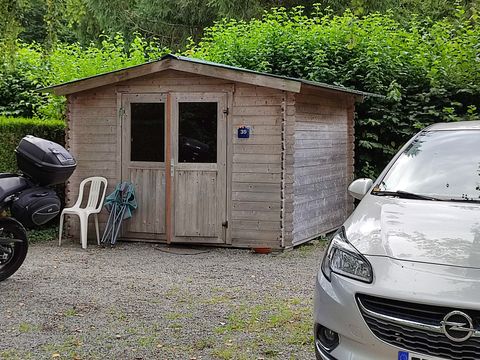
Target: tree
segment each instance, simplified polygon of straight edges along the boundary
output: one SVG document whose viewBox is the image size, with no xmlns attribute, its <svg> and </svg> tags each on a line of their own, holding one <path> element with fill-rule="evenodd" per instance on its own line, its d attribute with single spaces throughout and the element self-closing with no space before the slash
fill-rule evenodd
<svg viewBox="0 0 480 360">
<path fill-rule="evenodd" d="M 470 12 L 471 15 L 475 15 L 480 8 L 480 4 L 478 0 L 384 0 L 380 1 L 376 0 L 325 0 L 318 3 L 322 9 L 330 8 L 335 14 L 342 14 L 345 10 L 350 9 L 357 15 L 362 16 L 377 12 L 381 13 L 385 13 L 389 11 L 394 15 L 395 19 L 402 21 L 407 20 L 414 14 L 421 15 L 436 20 L 448 17 L 453 17 L 458 7 L 461 7 Z"/>
<path fill-rule="evenodd" d="M 68 19 L 70 15 L 66 14 L 68 0 L 0 0 L 0 15 L 5 21 L 0 24 L 0 40 L 13 44 L 17 39 L 29 43 L 38 43 L 50 46 L 58 40 L 70 42 L 77 40 L 70 30 Z"/>
<path fill-rule="evenodd" d="M 390 11 L 397 20 L 408 22 L 413 13 L 427 15 L 434 20 L 454 15 L 459 4 L 473 17 L 477 16 L 480 0 L 301 0 L 116 0 L 0 0 L 0 15 L 5 21 L 0 24 L 0 38 L 5 43 L 12 45 L 17 38 L 29 43 L 34 42 L 43 44 L 48 48 L 52 47 L 57 40 L 70 43 L 78 41 L 87 46 L 91 42 L 100 43 L 99 38 L 100 34 L 113 35 L 120 32 L 128 42 L 138 33 L 145 37 L 158 39 L 159 44 L 174 49 L 180 49 L 191 36 L 195 41 L 201 37 L 204 28 L 212 25 L 216 21 L 226 18 L 245 20 L 261 17 L 264 11 L 276 7 L 291 8 L 300 5 L 304 7 L 306 14 L 315 11 L 329 12 L 340 15 L 347 9 L 351 9 L 357 16 L 365 16 L 374 12 L 386 13 Z"/>
<path fill-rule="evenodd" d="M 72 0 L 80 3 L 89 14 L 95 18 L 102 32 L 109 35 L 119 32 L 127 39 L 132 37 L 134 33 L 138 33 L 146 37 L 158 39 L 160 45 L 167 46 L 171 48 L 179 48 L 184 45 L 189 37 L 196 39 L 200 38 L 205 27 L 210 26 L 216 21 L 224 18 L 245 19 L 260 17 L 265 9 L 269 9 L 274 6 L 281 6 L 290 7 L 298 5 L 304 5 L 312 9 L 314 0 L 222 0 L 90 0 Z M 83 20 L 79 17 L 78 24 Z"/>
<path fill-rule="evenodd" d="M 451 18 L 434 21 L 430 19 L 411 16 L 410 20 L 397 20 L 393 13 L 358 16 L 347 10 L 341 17 L 330 13 L 323 16 L 320 8 L 315 15 L 307 15 L 299 8 L 288 11 L 280 9 L 273 10 L 260 19 L 253 19 L 247 22 L 228 20 L 217 23 L 205 31 L 205 36 L 196 44 L 191 44 L 186 54 L 197 58 L 260 71 L 323 82 L 385 95 L 385 98 L 370 97 L 356 107 L 356 157 L 357 175 L 375 177 L 402 144 L 420 129 L 434 122 L 478 119 L 480 112 L 480 64 L 478 60 L 478 45 L 480 37 L 480 29 L 462 8 L 458 7 Z"/>
<path fill-rule="evenodd" d="M 0 0 L 0 18 L 4 20 L 0 24 L 0 59 L 1 63 L 8 63 L 14 52 L 15 48 L 15 42 L 22 30 L 18 16 L 18 14 L 23 5 L 20 1 L 14 0 Z"/>
</svg>

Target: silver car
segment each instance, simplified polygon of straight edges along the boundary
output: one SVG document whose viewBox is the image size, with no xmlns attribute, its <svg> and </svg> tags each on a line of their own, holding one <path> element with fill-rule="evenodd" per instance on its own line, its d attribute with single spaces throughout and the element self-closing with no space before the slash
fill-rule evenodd
<svg viewBox="0 0 480 360">
<path fill-rule="evenodd" d="M 349 186 L 349 193 L 361 201 L 356 209 L 330 241 L 316 280 L 314 315 L 314 334 L 317 359 L 336 360 L 436 360 L 442 359 L 469 360 L 480 359 L 480 121 L 436 124 L 420 132 L 401 149 L 375 182 L 369 179 L 358 179 Z"/>
</svg>

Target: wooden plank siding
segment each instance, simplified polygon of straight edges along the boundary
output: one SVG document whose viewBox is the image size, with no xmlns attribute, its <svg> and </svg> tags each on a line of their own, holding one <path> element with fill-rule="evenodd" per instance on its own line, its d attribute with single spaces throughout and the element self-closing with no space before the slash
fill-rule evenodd
<svg viewBox="0 0 480 360">
<path fill-rule="evenodd" d="M 231 223 L 232 245 L 239 247 L 271 247 L 276 249 L 281 248 L 281 210 L 282 144 L 282 104 L 284 97 L 284 92 L 278 90 L 244 84 L 236 83 L 231 114 L 231 140 L 233 144 L 231 157 L 232 201 Z M 243 125 L 250 127 L 250 139 L 238 139 L 237 134 L 237 128 Z"/>
<path fill-rule="evenodd" d="M 353 200 L 347 195 L 347 188 L 353 176 L 353 107 L 354 99 L 350 96 L 334 96 L 320 92 L 307 91 L 295 95 L 295 120 L 293 140 L 294 155 L 291 180 L 293 181 L 293 207 L 292 245 L 296 245 L 332 230 L 340 226 L 352 210 Z"/>
<path fill-rule="evenodd" d="M 78 195 L 78 185 L 83 178 L 103 174 L 109 181 L 109 191 L 113 191 L 113 186 L 121 180 L 121 162 L 115 160 L 120 152 L 121 121 L 118 114 L 117 92 L 130 93 L 153 93 L 169 91 L 176 92 L 235 91 L 228 118 L 230 132 L 228 141 L 231 145 L 227 160 L 228 168 L 232 180 L 231 185 L 229 223 L 231 245 L 237 247 L 269 246 L 273 248 L 280 248 L 281 222 L 280 216 L 281 198 L 281 185 L 282 103 L 284 96 L 284 91 L 243 84 L 236 84 L 220 79 L 184 73 L 172 70 L 167 70 L 163 72 L 122 82 L 115 85 L 75 94 L 69 96 L 69 123 L 68 140 L 70 148 L 78 163 L 77 169 L 70 179 L 68 186 L 68 204 L 72 205 Z M 251 127 L 251 139 L 237 139 L 237 127 L 244 124 Z M 74 219 L 70 233 L 78 238 L 78 226 Z M 101 214 L 101 229 L 105 226 L 106 214 Z M 89 231 L 89 236 L 92 240 L 95 232 Z M 142 215 L 140 210 L 136 216 Z"/>
<path fill-rule="evenodd" d="M 82 179 L 91 176 L 105 176 L 109 183 L 107 193 L 113 191 L 115 185 L 122 180 L 121 176 L 121 146 L 122 120 L 119 113 L 121 94 L 136 93 L 183 92 L 225 92 L 232 91 L 233 85 L 230 81 L 171 70 L 167 70 L 162 72 L 148 75 L 106 86 L 73 94 L 68 96 L 68 127 L 66 137 L 68 147 L 77 160 L 77 168 L 67 183 L 66 194 L 67 207 L 73 205 L 78 196 L 78 188 Z M 66 228 L 68 235 L 79 238 L 79 223 L 75 216 L 67 216 Z M 109 215 L 103 210 L 99 218 L 101 233 L 104 228 Z M 91 243 L 95 236 L 94 226 L 89 224 L 89 238 Z M 158 224 L 145 224 L 145 227 L 163 228 L 161 220 Z M 134 216 L 141 216 L 147 209 L 143 205 L 143 212 L 140 208 Z M 139 191 L 139 203 L 144 202 L 143 192 Z M 163 201 L 165 196 L 156 196 Z M 262 125 L 271 126 L 270 122 Z M 162 212 L 158 216 L 165 216 Z"/>
<path fill-rule="evenodd" d="M 295 98 L 294 94 L 286 93 L 284 99 L 284 119 L 282 152 L 283 156 L 282 171 L 282 221 L 283 243 L 283 248 L 290 248 L 293 244 L 293 208 L 294 194 L 293 190 L 294 180 L 292 169 L 294 161 L 295 139 L 294 134 L 296 122 L 296 115 Z"/>
<path fill-rule="evenodd" d="M 67 206 L 73 205 L 78 196 L 78 187 L 81 180 L 90 176 L 104 175 L 109 181 L 108 193 L 122 178 L 121 160 L 122 116 L 120 109 L 122 94 L 195 93 L 225 93 L 228 105 L 226 140 L 227 157 L 226 162 L 226 205 L 228 226 L 225 245 L 236 247 L 270 247 L 276 249 L 291 247 L 338 227 L 352 210 L 354 202 L 347 195 L 347 187 L 353 176 L 354 128 L 354 95 L 302 88 L 299 94 L 277 89 L 169 69 L 90 90 L 68 95 L 68 120 L 66 144 L 78 162 L 77 169 L 67 183 Z M 165 242 L 165 238 L 144 231 L 154 227 L 154 232 L 161 232 L 165 226 L 163 221 L 147 224 L 131 234 L 143 234 L 146 240 Z M 70 235 L 79 236 L 78 220 L 70 216 L 66 229 Z M 237 138 L 237 128 L 243 125 L 250 127 L 250 139 Z M 197 213 L 214 212 L 215 204 L 205 203 L 210 210 L 199 207 Z M 194 223 L 180 235 L 193 236 L 196 230 Z M 100 217 L 100 227 L 102 232 L 108 217 L 104 210 Z M 199 191 L 208 184 L 192 179 Z M 92 244 L 95 234 L 92 224 L 88 234 Z M 165 194 L 156 194 L 156 201 L 165 201 Z M 141 216 L 148 208 L 136 212 L 133 216 Z M 158 216 L 164 218 L 165 212 L 160 210 Z M 176 215 L 176 221 L 188 221 Z M 147 195 L 138 194 L 147 202 Z M 157 186 L 156 192 L 163 187 Z"/>
<path fill-rule="evenodd" d="M 117 114 L 117 96 L 113 87 L 106 87 L 68 96 L 67 109 L 68 122 L 66 134 L 66 146 L 75 158 L 77 162 L 77 168 L 66 184 L 66 206 L 72 206 L 78 198 L 79 184 L 85 178 L 92 176 L 103 176 L 107 178 L 109 184 L 106 193 L 112 192 L 120 176 L 120 164 L 118 157 L 120 146 L 117 137 L 119 121 Z M 66 216 L 66 234 L 78 239 L 79 235 L 79 227 L 78 216 Z M 107 212 L 103 211 L 99 216 L 100 230 L 104 228 L 108 217 Z M 89 227 L 89 239 L 95 239 L 95 234 L 92 217 Z"/>
</svg>

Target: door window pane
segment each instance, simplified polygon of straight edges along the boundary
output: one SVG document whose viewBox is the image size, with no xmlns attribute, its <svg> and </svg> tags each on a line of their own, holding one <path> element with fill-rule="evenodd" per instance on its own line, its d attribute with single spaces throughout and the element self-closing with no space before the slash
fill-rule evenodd
<svg viewBox="0 0 480 360">
<path fill-rule="evenodd" d="M 179 162 L 198 163 L 217 163 L 217 102 L 179 102 L 179 136 L 178 140 L 179 152 Z"/>
<path fill-rule="evenodd" d="M 131 103 L 131 161 L 164 162 L 165 134 L 164 126 L 165 120 L 165 103 Z"/>
</svg>

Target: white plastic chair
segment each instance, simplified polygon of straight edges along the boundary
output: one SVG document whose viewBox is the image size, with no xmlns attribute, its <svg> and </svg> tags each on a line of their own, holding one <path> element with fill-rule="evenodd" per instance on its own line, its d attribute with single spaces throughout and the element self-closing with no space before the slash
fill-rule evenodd
<svg viewBox="0 0 480 360">
<path fill-rule="evenodd" d="M 91 214 L 94 214 L 95 225 L 98 245 L 100 245 L 100 240 L 98 220 L 98 214 L 101 211 L 106 192 L 107 184 L 107 180 L 103 177 L 90 177 L 85 179 L 80 183 L 79 196 L 73 207 L 63 209 L 60 217 L 59 236 L 59 246 L 61 245 L 64 216 L 66 214 L 78 216 L 80 221 L 80 230 L 81 244 L 83 249 L 87 249 L 88 219 Z M 87 183 L 90 183 L 90 188 L 86 207 L 82 208 L 81 207 L 84 194 L 84 188 Z"/>
</svg>

